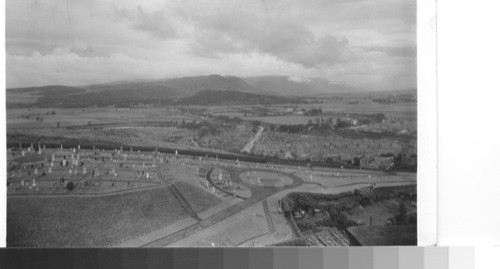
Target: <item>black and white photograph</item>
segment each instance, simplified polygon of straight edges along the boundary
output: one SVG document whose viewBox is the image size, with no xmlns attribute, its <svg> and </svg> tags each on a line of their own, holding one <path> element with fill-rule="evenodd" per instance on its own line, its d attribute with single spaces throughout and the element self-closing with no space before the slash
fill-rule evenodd
<svg viewBox="0 0 500 269">
<path fill-rule="evenodd" d="M 417 167 L 418 151 L 417 109 L 419 90 L 417 83 L 417 0 L 233 0 L 229 1 L 159 0 L 5 0 L 6 159 L 6 247 L 262 247 L 285 246 L 318 247 L 343 246 L 417 246 Z"/>
</svg>

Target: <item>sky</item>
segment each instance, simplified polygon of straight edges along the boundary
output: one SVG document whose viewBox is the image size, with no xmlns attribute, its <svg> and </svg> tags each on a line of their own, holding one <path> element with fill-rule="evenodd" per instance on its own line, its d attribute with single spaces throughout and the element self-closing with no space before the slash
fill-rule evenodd
<svg viewBox="0 0 500 269">
<path fill-rule="evenodd" d="M 8 88 L 59 84 L 75 86 L 121 81 L 157 79 L 213 74 L 230 75 L 245 77 L 274 75 L 287 76 L 292 80 L 300 81 L 323 77 L 333 83 L 342 83 L 366 90 L 394 90 L 416 88 L 416 0 L 226 0 L 194 1 L 190 0 L 148 1 L 130 0 L 6 0 L 6 82 Z"/>
</svg>

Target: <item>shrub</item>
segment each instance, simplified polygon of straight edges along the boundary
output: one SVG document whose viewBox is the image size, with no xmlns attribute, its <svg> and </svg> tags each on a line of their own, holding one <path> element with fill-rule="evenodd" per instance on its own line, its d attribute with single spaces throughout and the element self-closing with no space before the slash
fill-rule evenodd
<svg viewBox="0 0 500 269">
<path fill-rule="evenodd" d="M 396 220 L 396 224 L 398 225 L 402 225 L 406 224 L 406 219 L 407 209 L 405 204 L 404 203 L 400 203 L 399 209 L 399 213 L 397 214 L 395 218 Z"/>
<path fill-rule="evenodd" d="M 340 229 L 346 229 L 346 228 L 351 226 L 356 225 L 356 223 L 350 219 L 348 215 L 345 212 L 333 207 L 328 208 L 328 212 L 330 216 L 331 225 Z"/>
<path fill-rule="evenodd" d="M 74 188 L 75 187 L 73 182 L 68 182 L 66 186 L 66 188 L 68 191 L 72 191 Z"/>
</svg>

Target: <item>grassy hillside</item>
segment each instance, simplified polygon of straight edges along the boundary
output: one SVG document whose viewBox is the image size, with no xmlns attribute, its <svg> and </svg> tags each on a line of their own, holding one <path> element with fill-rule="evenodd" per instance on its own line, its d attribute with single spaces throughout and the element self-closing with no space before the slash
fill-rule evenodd
<svg viewBox="0 0 500 269">
<path fill-rule="evenodd" d="M 59 198 L 8 198 L 7 203 L 7 247 L 54 247 L 83 246 L 109 246 L 162 228 L 187 216 L 182 207 L 167 187 L 125 194 L 88 198 L 63 197 Z"/>
</svg>

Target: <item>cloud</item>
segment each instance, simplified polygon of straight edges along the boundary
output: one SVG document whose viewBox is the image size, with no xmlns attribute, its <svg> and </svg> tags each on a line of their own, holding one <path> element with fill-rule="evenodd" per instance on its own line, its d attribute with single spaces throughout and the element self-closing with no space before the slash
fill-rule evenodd
<svg viewBox="0 0 500 269">
<path fill-rule="evenodd" d="M 131 23 L 131 28 L 137 31 L 145 33 L 153 37 L 163 40 L 178 37 L 177 29 L 174 25 L 170 17 L 173 17 L 164 9 L 149 11 L 144 9 L 140 6 L 138 6 L 132 10 L 123 9 L 116 12 L 122 19 L 127 20 Z"/>
<path fill-rule="evenodd" d="M 408 57 L 412 58 L 416 57 L 416 55 L 417 51 L 415 46 L 392 47 L 377 46 L 373 46 L 369 47 L 365 47 L 364 50 L 368 52 L 379 52 L 384 53 L 389 56 L 396 57 Z"/>
<path fill-rule="evenodd" d="M 349 58 L 348 41 L 345 37 L 339 37 L 332 35 L 317 37 L 314 32 L 302 25 L 290 19 L 272 16 L 261 16 L 257 14 L 244 11 L 234 10 L 230 12 L 222 12 L 199 18 L 195 23 L 199 31 L 191 47 L 194 53 L 206 57 L 217 57 L 221 54 L 237 52 L 251 53 L 256 51 L 273 56 L 282 61 L 298 64 L 308 68 L 317 68 L 339 64 Z"/>
<path fill-rule="evenodd" d="M 306 79 L 317 77 L 370 89 L 389 89 L 393 87 L 416 88 L 416 63 L 415 2 L 396 0 L 330 0 L 308 1 L 298 0 L 234 1 L 220 0 L 203 1 L 181 0 L 151 0 L 147 1 L 131 0 L 98 0 L 78 1 L 52 0 L 34 8 L 23 1 L 6 0 L 6 29 L 7 81 L 8 87 L 54 84 L 80 85 L 118 80 L 160 78 L 209 74 L 213 73 L 242 76 L 282 75 Z"/>
</svg>

